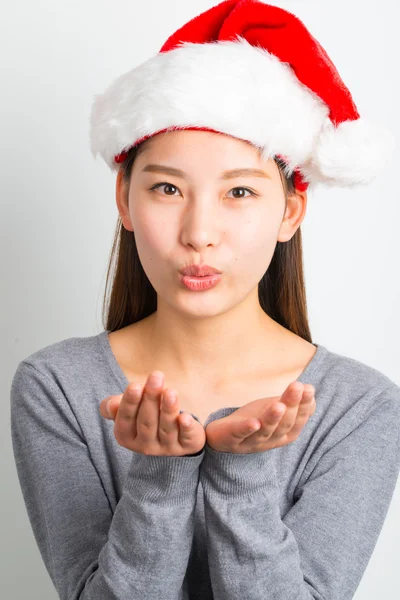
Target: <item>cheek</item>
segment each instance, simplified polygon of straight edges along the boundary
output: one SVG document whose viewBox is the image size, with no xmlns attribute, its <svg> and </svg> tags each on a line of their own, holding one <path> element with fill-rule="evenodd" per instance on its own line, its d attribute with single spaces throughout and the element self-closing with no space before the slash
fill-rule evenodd
<svg viewBox="0 0 400 600">
<path fill-rule="evenodd" d="M 140 260 L 145 271 L 148 276 L 153 272 L 155 272 L 160 264 L 160 260 L 168 256 L 170 247 L 173 245 L 173 228 L 169 226 L 165 218 L 152 212 L 152 214 L 137 210 L 132 216 L 132 220 L 136 244 Z"/>
<path fill-rule="evenodd" d="M 168 237 L 168 227 L 165 226 L 165 224 L 158 222 L 149 222 L 141 224 L 140 229 L 140 238 L 143 245 L 157 252 L 161 250 L 165 247 L 166 241 Z"/>
<path fill-rule="evenodd" d="M 279 218 L 272 216 L 270 212 L 267 214 L 259 214 L 257 219 L 244 219 L 238 228 L 236 236 L 231 232 L 231 240 L 230 244 L 234 254 L 234 264 L 232 268 L 235 273 L 235 279 L 237 286 L 246 288 L 250 285 L 256 286 L 267 270 L 269 266 L 276 247 L 276 243 L 280 224 Z"/>
<path fill-rule="evenodd" d="M 259 257 L 261 261 L 265 260 L 265 257 L 274 252 L 279 229 L 279 224 L 275 218 L 270 214 L 259 214 L 256 218 L 244 219 L 235 230 L 230 232 L 232 244 L 246 260 Z"/>
<path fill-rule="evenodd" d="M 162 229 L 165 229 L 165 224 L 161 218 L 153 211 L 146 210 L 144 206 L 137 202 L 134 209 L 132 211 L 132 222 L 135 233 L 135 235 L 137 246 L 146 247 L 156 247 L 162 242 L 163 236 L 161 236 Z"/>
</svg>

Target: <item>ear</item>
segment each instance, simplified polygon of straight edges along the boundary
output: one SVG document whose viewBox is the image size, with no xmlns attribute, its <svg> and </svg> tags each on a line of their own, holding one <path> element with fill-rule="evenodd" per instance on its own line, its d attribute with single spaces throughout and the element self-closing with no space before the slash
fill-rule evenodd
<svg viewBox="0 0 400 600">
<path fill-rule="evenodd" d="M 287 204 L 281 225 L 279 231 L 277 241 L 286 242 L 290 240 L 300 226 L 306 214 L 307 200 L 307 191 L 300 191 L 296 189 L 287 199 Z"/>
<path fill-rule="evenodd" d="M 129 211 L 129 187 L 126 183 L 123 178 L 123 172 L 121 168 L 118 171 L 116 181 L 116 202 L 123 226 L 129 231 L 133 231 L 133 228 Z"/>
</svg>

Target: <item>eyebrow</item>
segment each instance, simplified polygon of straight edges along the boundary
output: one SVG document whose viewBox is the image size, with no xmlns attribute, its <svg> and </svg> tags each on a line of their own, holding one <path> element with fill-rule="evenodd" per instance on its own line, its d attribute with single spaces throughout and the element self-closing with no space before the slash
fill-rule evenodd
<svg viewBox="0 0 400 600">
<path fill-rule="evenodd" d="M 223 172 L 221 178 L 222 180 L 226 180 L 239 177 L 261 177 L 271 179 L 270 175 L 264 171 L 259 169 L 243 168 L 240 168 L 232 170 Z M 160 172 L 186 179 L 186 175 L 185 172 L 175 168 L 157 164 L 147 164 L 142 170 L 142 172 Z"/>
</svg>

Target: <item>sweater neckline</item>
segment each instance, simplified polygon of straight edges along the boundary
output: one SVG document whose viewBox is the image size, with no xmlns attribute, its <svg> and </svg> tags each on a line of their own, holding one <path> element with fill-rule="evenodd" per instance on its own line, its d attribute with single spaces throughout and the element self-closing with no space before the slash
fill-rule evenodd
<svg viewBox="0 0 400 600">
<path fill-rule="evenodd" d="M 105 330 L 96 336 L 101 348 L 103 355 L 106 359 L 107 363 L 119 385 L 122 394 L 130 382 L 128 381 L 115 356 L 108 338 L 109 330 Z M 319 370 L 320 366 L 329 351 L 324 345 L 315 343 L 312 345 L 316 346 L 316 351 L 311 359 L 300 374 L 295 381 L 298 381 L 302 383 L 313 383 L 314 377 Z"/>
</svg>

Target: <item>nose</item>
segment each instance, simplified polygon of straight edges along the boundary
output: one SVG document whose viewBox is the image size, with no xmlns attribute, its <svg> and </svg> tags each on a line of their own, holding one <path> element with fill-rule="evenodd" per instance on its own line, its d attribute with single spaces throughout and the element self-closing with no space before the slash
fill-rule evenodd
<svg viewBox="0 0 400 600">
<path fill-rule="evenodd" d="M 199 202 L 189 205 L 182 220 L 181 242 L 185 245 L 189 245 L 199 252 L 210 245 L 213 246 L 218 244 L 220 239 L 221 233 L 220 229 L 222 224 L 221 219 L 216 213 L 215 207 L 208 202 Z"/>
</svg>

